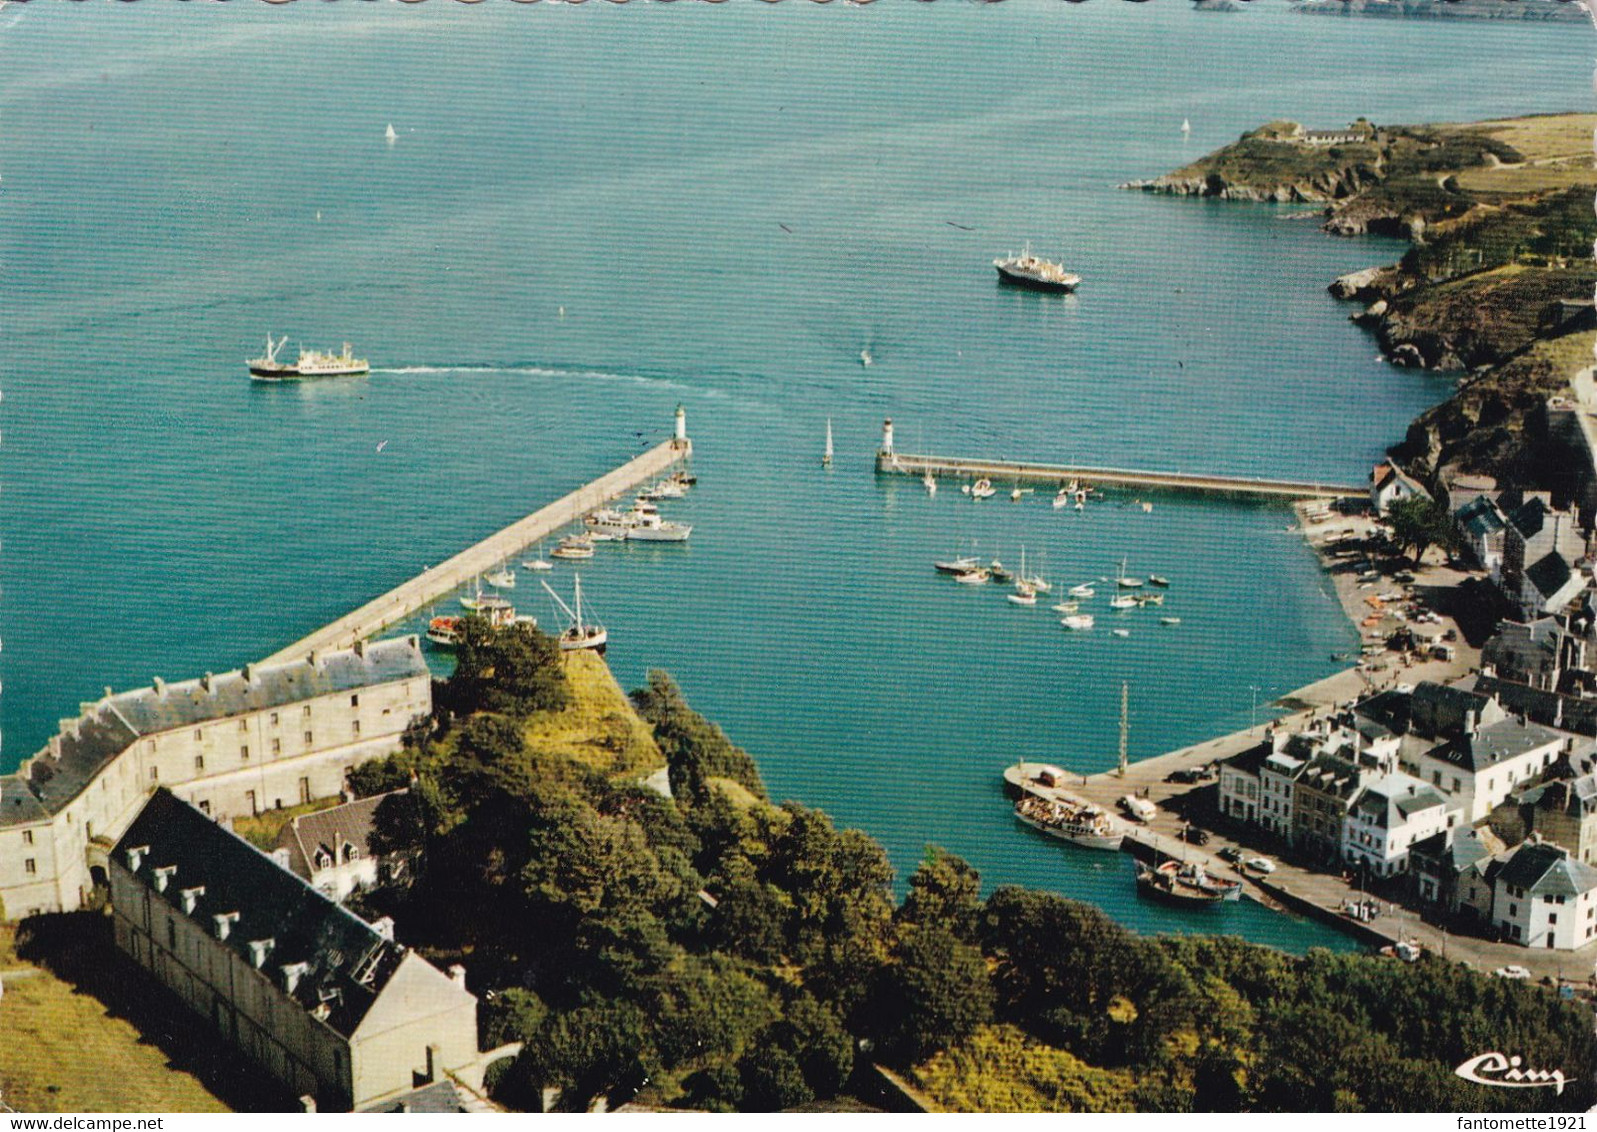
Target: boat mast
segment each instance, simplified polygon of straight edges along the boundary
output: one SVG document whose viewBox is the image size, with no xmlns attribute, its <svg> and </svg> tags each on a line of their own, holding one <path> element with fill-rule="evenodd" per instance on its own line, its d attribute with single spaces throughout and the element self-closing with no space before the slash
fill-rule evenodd
<svg viewBox="0 0 1597 1132">
<path fill-rule="evenodd" d="M 1129 684 L 1123 680 L 1121 691 L 1121 707 L 1120 714 L 1118 762 L 1118 776 L 1122 778 L 1126 777 L 1128 762 L 1128 710 Z"/>
<path fill-rule="evenodd" d="M 576 627 L 579 639 L 582 639 L 585 635 L 584 627 L 582 621 L 582 603 L 580 583 L 580 575 L 576 575 L 574 580 L 575 592 L 575 604 L 576 610 L 575 615 Z"/>
<path fill-rule="evenodd" d="M 832 422 L 829 416 L 827 420 L 825 449 L 822 462 L 824 467 L 829 467 L 833 460 L 834 452 Z"/>
</svg>

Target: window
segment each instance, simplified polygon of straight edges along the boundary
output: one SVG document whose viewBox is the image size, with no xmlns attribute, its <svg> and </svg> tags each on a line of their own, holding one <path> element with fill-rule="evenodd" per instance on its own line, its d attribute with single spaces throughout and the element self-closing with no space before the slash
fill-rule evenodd
<svg viewBox="0 0 1597 1132">
<path fill-rule="evenodd" d="M 211 811 L 209 800 L 203 800 L 198 803 L 198 808 L 205 814 L 209 815 Z"/>
<path fill-rule="evenodd" d="M 1550 913 L 1548 916 L 1548 925 L 1554 925 L 1557 923 L 1557 913 Z"/>
<path fill-rule="evenodd" d="M 1511 917 L 1517 915 L 1517 905 L 1511 902 L 1508 907 L 1508 912 Z"/>
<path fill-rule="evenodd" d="M 351 696 L 350 703 L 352 707 L 359 707 L 359 694 L 352 694 Z"/>
<path fill-rule="evenodd" d="M 1432 775 L 1433 785 L 1440 787 L 1442 783 L 1441 778 L 1441 771 L 1433 771 Z"/>
<path fill-rule="evenodd" d="M 24 870 L 27 875 L 36 875 L 36 864 L 35 859 L 29 858 L 24 860 Z"/>
<path fill-rule="evenodd" d="M 279 721 L 279 714 L 273 711 L 270 715 L 270 724 L 275 727 Z"/>
<path fill-rule="evenodd" d="M 352 732 L 354 735 L 359 736 L 361 732 L 361 724 L 359 720 L 355 720 L 352 724 Z"/>
<path fill-rule="evenodd" d="M 281 753 L 281 740 L 274 737 L 271 741 L 271 750 L 274 755 Z"/>
<path fill-rule="evenodd" d="M 167 920 L 167 934 L 169 947 L 176 948 L 176 939 L 175 922 L 170 916 Z"/>
<path fill-rule="evenodd" d="M 23 843 L 30 845 L 34 843 L 34 838 L 33 831 L 29 830 L 23 830 Z"/>
<path fill-rule="evenodd" d="M 194 739 L 197 741 L 201 740 L 203 736 L 203 729 L 197 728 L 194 732 Z"/>
<path fill-rule="evenodd" d="M 1460 780 L 1458 776 L 1452 776 L 1451 780 L 1452 784 L 1451 788 L 1453 792 L 1457 792 L 1460 788 Z"/>
<path fill-rule="evenodd" d="M 242 732 L 248 732 L 248 721 L 244 718 L 239 718 L 239 730 Z"/>
<path fill-rule="evenodd" d="M 204 760 L 203 756 L 195 756 L 194 761 L 195 771 L 204 771 Z"/>
<path fill-rule="evenodd" d="M 307 730 L 304 734 L 304 742 L 307 747 L 313 745 L 313 733 Z"/>
<path fill-rule="evenodd" d="M 149 776 L 151 781 L 158 781 L 158 767 L 151 766 Z"/>
<path fill-rule="evenodd" d="M 312 715 L 311 705 L 307 704 L 302 709 L 302 717 L 308 718 Z"/>
<path fill-rule="evenodd" d="M 241 761 L 248 761 L 250 756 L 249 745 L 241 745 L 240 750 L 240 755 Z"/>
</svg>

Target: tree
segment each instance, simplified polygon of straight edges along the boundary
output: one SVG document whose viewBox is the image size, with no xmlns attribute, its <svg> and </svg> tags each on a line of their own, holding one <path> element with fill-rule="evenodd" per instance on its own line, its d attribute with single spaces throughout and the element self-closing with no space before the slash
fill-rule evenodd
<svg viewBox="0 0 1597 1132">
<path fill-rule="evenodd" d="M 790 1052 L 777 1046 L 762 1044 L 750 1051 L 738 1064 L 742 1096 L 741 1111 L 772 1112 L 793 1108 L 813 1100 L 814 1096 L 796 1059 Z"/>
<path fill-rule="evenodd" d="M 885 1055 L 903 1064 L 911 1064 L 970 1036 L 977 1028 L 993 1019 L 994 993 L 982 952 L 940 925 L 910 927 L 895 949 L 894 961 L 883 973 L 883 986 L 873 1013 Z"/>
<path fill-rule="evenodd" d="M 1460 541 L 1456 526 L 1446 508 L 1428 496 L 1417 495 L 1394 502 L 1389 509 L 1386 517 L 1392 528 L 1394 543 L 1400 548 L 1412 549 L 1414 564 L 1418 566 L 1426 550 L 1435 545 L 1449 551 L 1456 550 Z"/>
<path fill-rule="evenodd" d="M 519 623 L 503 627 L 494 626 L 475 613 L 462 620 L 455 673 L 448 682 L 445 701 L 459 714 L 486 711 L 523 715 L 538 711 L 561 710 L 570 701 L 558 642 L 530 625 Z"/>
<path fill-rule="evenodd" d="M 981 910 L 979 873 L 964 860 L 935 846 L 929 848 L 925 857 L 911 878 L 905 899 L 895 916 L 900 922 L 918 925 L 943 925 L 962 941 L 971 942 L 975 939 Z"/>
</svg>

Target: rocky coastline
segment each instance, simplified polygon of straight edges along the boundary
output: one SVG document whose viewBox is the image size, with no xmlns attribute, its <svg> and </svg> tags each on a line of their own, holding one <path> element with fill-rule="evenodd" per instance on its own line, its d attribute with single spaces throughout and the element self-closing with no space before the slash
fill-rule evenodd
<svg viewBox="0 0 1597 1132">
<path fill-rule="evenodd" d="M 1404 238 L 1411 246 L 1399 262 L 1350 272 L 1328 284 L 1333 296 L 1359 306 L 1349 317 L 1370 331 L 1391 364 L 1460 374 L 1455 394 L 1417 419 L 1392 453 L 1416 474 L 1430 479 L 1449 469 L 1513 477 L 1536 472 L 1535 421 L 1547 398 L 1563 390 L 1576 369 L 1590 363 L 1597 330 L 1592 300 L 1597 274 L 1590 252 L 1597 228 L 1589 203 L 1597 181 L 1590 159 L 1591 115 L 1558 115 L 1462 125 L 1377 126 L 1363 119 L 1342 130 L 1312 131 L 1288 120 L 1268 123 L 1186 167 L 1121 187 L 1151 193 L 1247 201 L 1322 205 L 1324 231 L 1344 238 L 1372 233 Z"/>
</svg>

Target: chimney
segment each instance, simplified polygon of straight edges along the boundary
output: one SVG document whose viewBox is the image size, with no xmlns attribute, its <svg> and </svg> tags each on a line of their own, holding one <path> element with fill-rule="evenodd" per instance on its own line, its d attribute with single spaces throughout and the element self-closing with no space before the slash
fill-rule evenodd
<svg viewBox="0 0 1597 1132">
<path fill-rule="evenodd" d="M 301 979 L 308 970 L 308 964 L 301 962 L 283 964 L 281 971 L 284 991 L 291 994 L 295 991 Z"/>
<path fill-rule="evenodd" d="M 1472 737 L 1476 735 L 1479 725 L 1479 713 L 1476 709 L 1472 708 L 1466 710 L 1464 715 L 1463 730 L 1465 735 Z"/>
<path fill-rule="evenodd" d="M 126 859 L 128 870 L 137 874 L 145 856 L 150 852 L 150 846 L 137 846 L 126 849 Z"/>
<path fill-rule="evenodd" d="M 153 690 L 158 697 L 164 697 L 166 689 L 166 682 L 158 676 L 153 679 Z"/>
<path fill-rule="evenodd" d="M 255 969 L 261 969 L 271 952 L 275 947 L 275 939 L 268 938 L 249 941 L 248 946 L 250 962 Z"/>
<path fill-rule="evenodd" d="M 307 1094 L 300 1096 L 299 1101 L 303 1112 L 313 1114 L 318 1111 L 316 1101 L 313 1095 Z"/>
<path fill-rule="evenodd" d="M 176 866 L 165 866 L 156 868 L 153 873 L 154 882 L 157 891 L 164 892 L 167 888 L 170 880 L 176 871 Z"/>
<path fill-rule="evenodd" d="M 272 860 L 282 868 L 286 870 L 290 869 L 289 852 L 287 848 L 278 847 L 271 850 L 269 854 Z"/>
<path fill-rule="evenodd" d="M 205 894 L 205 886 L 195 886 L 181 890 L 181 897 L 182 907 L 185 914 L 193 914 L 200 898 Z"/>
<path fill-rule="evenodd" d="M 447 972 L 452 982 L 462 989 L 466 989 L 466 970 L 463 965 L 457 963 L 449 966 Z"/>
</svg>

